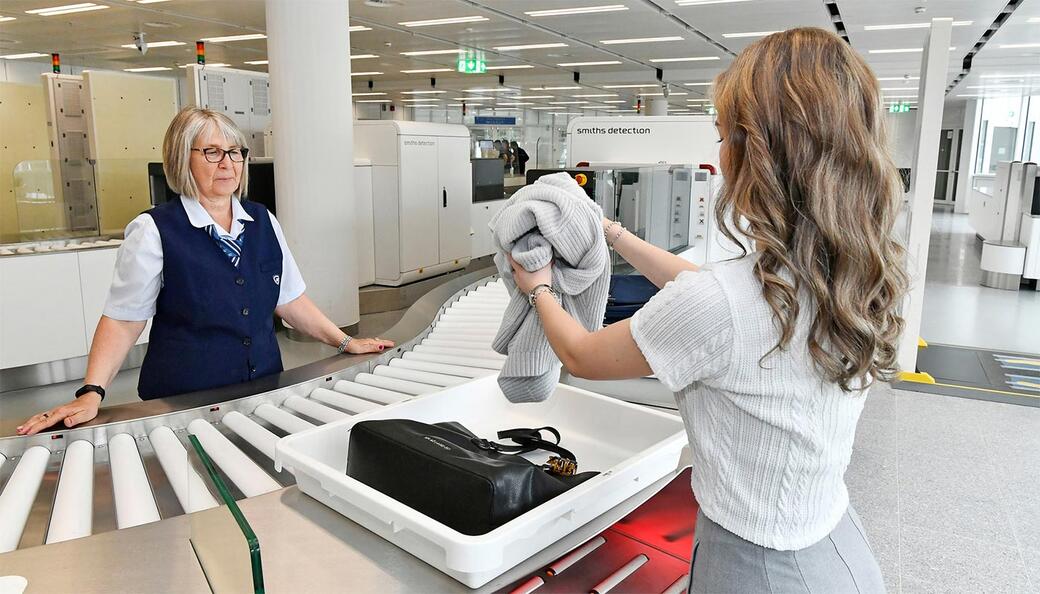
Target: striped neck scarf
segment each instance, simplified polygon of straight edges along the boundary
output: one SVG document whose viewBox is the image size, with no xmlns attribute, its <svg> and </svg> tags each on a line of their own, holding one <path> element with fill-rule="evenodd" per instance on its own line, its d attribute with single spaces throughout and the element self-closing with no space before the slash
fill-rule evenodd
<svg viewBox="0 0 1040 594">
<path fill-rule="evenodd" d="M 222 235 L 215 224 L 206 226 L 210 235 L 216 243 L 229 259 L 234 267 L 238 267 L 240 261 L 244 240 L 244 231 L 239 235 L 237 239 L 232 239 L 230 235 Z"/>
</svg>

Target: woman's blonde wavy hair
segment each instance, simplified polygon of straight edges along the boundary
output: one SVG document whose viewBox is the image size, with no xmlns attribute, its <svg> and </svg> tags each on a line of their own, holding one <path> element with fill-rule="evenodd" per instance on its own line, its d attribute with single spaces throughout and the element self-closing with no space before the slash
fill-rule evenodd
<svg viewBox="0 0 1040 594">
<path fill-rule="evenodd" d="M 904 324 L 898 310 L 908 287 L 904 250 L 892 234 L 901 195 L 901 180 L 889 155 L 879 83 L 867 64 L 838 36 L 818 28 L 800 28 L 773 34 L 747 47 L 715 81 L 714 100 L 723 142 L 721 156 L 725 181 L 715 213 L 720 228 L 731 240 L 738 241 L 730 229 L 738 229 L 751 240 L 759 256 L 754 268 L 781 332 L 779 342 L 762 359 L 789 346 L 800 311 L 799 294 L 804 291 L 815 309 L 807 347 L 820 372 L 847 392 L 870 386 L 875 379 L 890 379 L 894 373 L 898 339 Z"/>
</svg>

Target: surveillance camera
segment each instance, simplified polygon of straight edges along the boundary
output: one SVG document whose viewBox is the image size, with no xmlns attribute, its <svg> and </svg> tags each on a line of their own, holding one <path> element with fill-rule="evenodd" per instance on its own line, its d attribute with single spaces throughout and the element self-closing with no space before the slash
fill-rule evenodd
<svg viewBox="0 0 1040 594">
<path fill-rule="evenodd" d="M 667 99 L 669 97 L 670 91 L 669 87 L 666 85 L 662 85 L 662 91 L 663 97 Z"/>
<path fill-rule="evenodd" d="M 134 44 L 136 48 L 142 55 L 146 54 L 148 49 L 148 45 L 145 39 L 145 32 L 139 32 L 133 34 L 133 38 Z"/>
</svg>

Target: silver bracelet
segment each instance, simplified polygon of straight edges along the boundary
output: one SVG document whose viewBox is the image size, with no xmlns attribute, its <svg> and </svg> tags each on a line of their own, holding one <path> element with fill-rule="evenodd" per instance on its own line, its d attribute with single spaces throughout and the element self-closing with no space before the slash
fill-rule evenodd
<svg viewBox="0 0 1040 594">
<path fill-rule="evenodd" d="M 613 249 L 615 244 L 625 231 L 625 228 L 618 222 L 614 220 L 607 228 L 604 232 L 605 238 L 609 249 Z M 611 241 L 609 234 L 610 230 L 614 228 L 614 226 L 618 226 L 618 230 Z"/>
<path fill-rule="evenodd" d="M 338 346 L 337 351 L 338 354 L 343 354 L 346 350 L 349 343 L 354 339 L 350 336 L 345 334 L 345 337 Z"/>
<path fill-rule="evenodd" d="M 528 297 L 529 304 L 533 307 L 535 307 L 537 297 L 541 294 L 546 292 L 550 293 L 559 303 L 559 294 L 550 285 L 544 284 L 539 284 L 530 293 Z"/>
</svg>

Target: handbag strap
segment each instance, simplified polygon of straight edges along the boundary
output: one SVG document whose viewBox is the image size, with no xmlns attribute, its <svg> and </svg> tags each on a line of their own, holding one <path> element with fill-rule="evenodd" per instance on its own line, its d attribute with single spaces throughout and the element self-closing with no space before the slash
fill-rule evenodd
<svg viewBox="0 0 1040 594">
<path fill-rule="evenodd" d="M 559 431 L 550 426 L 538 428 L 520 428 L 501 431 L 497 433 L 498 439 L 505 439 L 512 440 L 516 445 L 502 443 L 476 438 L 471 441 L 482 449 L 513 454 L 523 454 L 538 450 L 546 450 L 577 463 L 576 457 L 572 452 L 559 445 L 561 438 Z M 555 438 L 555 442 L 542 439 L 541 431 L 548 431 Z"/>
</svg>

